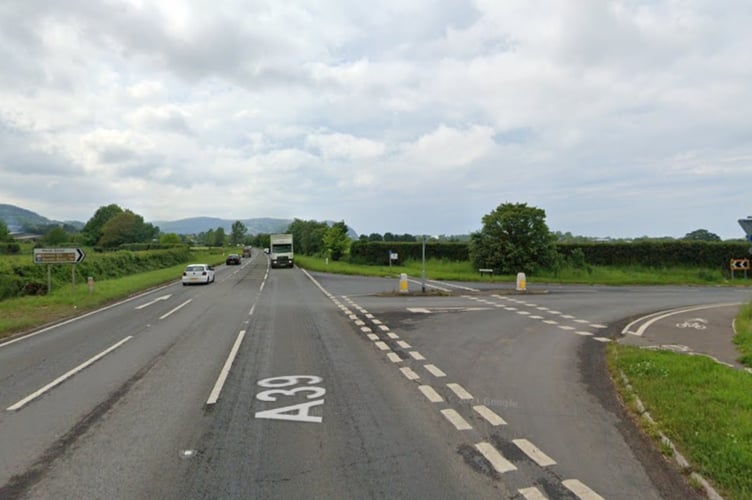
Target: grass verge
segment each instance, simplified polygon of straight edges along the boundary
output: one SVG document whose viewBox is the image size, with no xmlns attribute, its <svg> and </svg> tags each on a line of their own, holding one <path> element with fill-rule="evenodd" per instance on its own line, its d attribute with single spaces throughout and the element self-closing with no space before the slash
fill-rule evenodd
<svg viewBox="0 0 752 500">
<path fill-rule="evenodd" d="M 738 348 L 741 354 L 739 361 L 748 367 L 752 367 L 752 303 L 742 307 L 736 319 L 735 326 L 737 332 L 734 338 L 734 341 Z"/>
<path fill-rule="evenodd" d="M 607 358 L 613 377 L 624 399 L 628 401 L 630 397 L 617 374 L 619 369 L 624 372 L 639 397 L 661 430 L 688 459 L 696 471 L 710 481 L 726 498 L 741 499 L 752 498 L 752 376 L 748 373 L 723 366 L 703 356 L 691 356 L 665 351 L 655 351 L 615 344 L 608 347 Z M 646 434 L 655 437 L 655 431 L 645 427 Z M 656 446 L 660 449 L 661 443 L 656 440 Z"/>
<path fill-rule="evenodd" d="M 90 293 L 86 282 L 54 289 L 51 294 L 42 296 L 28 296 L 0 301 L 0 339 L 16 333 L 30 330 L 46 324 L 63 320 L 127 297 L 148 289 L 179 279 L 186 264 L 182 264 L 163 269 L 135 274 L 121 278 L 94 282 L 94 290 Z M 192 261 L 220 264 L 224 262 L 224 255 L 201 252 L 192 254 Z"/>
</svg>

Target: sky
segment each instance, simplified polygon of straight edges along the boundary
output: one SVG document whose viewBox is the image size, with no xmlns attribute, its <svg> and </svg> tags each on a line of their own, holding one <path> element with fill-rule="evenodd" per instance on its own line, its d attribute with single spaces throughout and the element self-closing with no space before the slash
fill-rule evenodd
<svg viewBox="0 0 752 500">
<path fill-rule="evenodd" d="M 745 0 L 433 0 L 381 0 L 376 3 L 351 0 L 7 0 L 0 2 L 0 203 L 12 204 L 55 220 L 89 221 L 98 208 L 113 203 L 153 221 L 205 216 L 236 220 L 260 217 L 344 221 L 358 233 L 465 234 L 482 229 L 482 217 L 504 203 L 522 203 L 545 210 L 549 229 L 589 237 L 678 237 L 703 228 L 725 239 L 745 237 L 736 220 L 752 214 L 752 2 Z"/>
</svg>

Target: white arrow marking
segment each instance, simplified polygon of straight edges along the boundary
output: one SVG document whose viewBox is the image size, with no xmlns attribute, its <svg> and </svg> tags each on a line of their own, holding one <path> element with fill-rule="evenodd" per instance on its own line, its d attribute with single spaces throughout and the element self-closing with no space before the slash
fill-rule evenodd
<svg viewBox="0 0 752 500">
<path fill-rule="evenodd" d="M 139 310 L 154 304 L 160 301 L 163 301 L 168 299 L 171 297 L 171 293 L 157 298 L 153 300 L 150 302 L 135 307 L 135 309 Z"/>
</svg>

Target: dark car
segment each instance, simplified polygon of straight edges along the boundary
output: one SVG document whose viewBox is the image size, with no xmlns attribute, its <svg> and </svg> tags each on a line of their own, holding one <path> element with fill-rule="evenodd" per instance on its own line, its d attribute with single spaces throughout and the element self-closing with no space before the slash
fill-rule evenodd
<svg viewBox="0 0 752 500">
<path fill-rule="evenodd" d="M 236 254 L 229 254 L 226 259 L 226 265 L 240 265 L 241 263 L 241 259 L 240 255 Z"/>
</svg>

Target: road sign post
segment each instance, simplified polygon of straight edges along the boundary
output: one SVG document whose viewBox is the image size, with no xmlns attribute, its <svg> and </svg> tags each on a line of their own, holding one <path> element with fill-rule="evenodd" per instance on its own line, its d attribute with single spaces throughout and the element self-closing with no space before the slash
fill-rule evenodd
<svg viewBox="0 0 752 500">
<path fill-rule="evenodd" d="M 747 278 L 747 273 L 750 268 L 750 259 L 730 259 L 730 267 L 732 279 L 734 279 L 734 275 L 735 271 L 743 270 L 745 279 Z"/>
<path fill-rule="evenodd" d="M 51 293 L 51 264 L 72 264 L 72 285 L 75 290 L 75 264 L 82 262 L 86 258 L 86 253 L 80 248 L 39 248 L 33 250 L 33 258 L 35 264 L 48 264 L 48 282 L 47 293 Z"/>
</svg>

